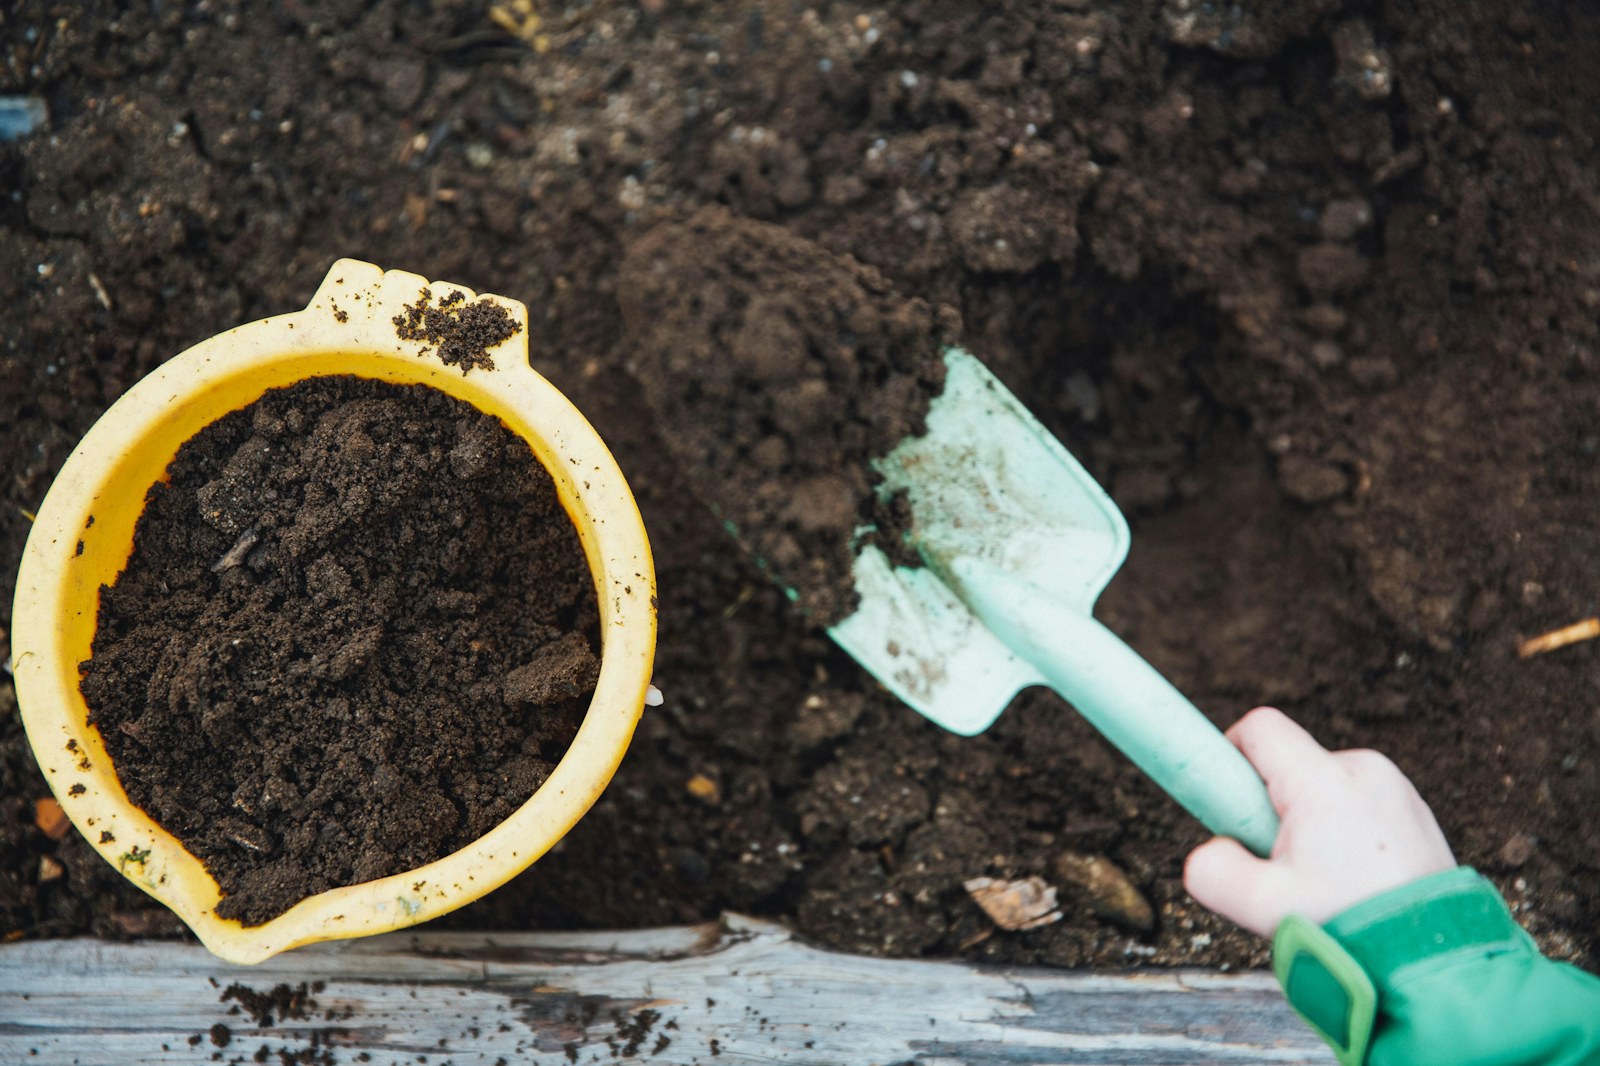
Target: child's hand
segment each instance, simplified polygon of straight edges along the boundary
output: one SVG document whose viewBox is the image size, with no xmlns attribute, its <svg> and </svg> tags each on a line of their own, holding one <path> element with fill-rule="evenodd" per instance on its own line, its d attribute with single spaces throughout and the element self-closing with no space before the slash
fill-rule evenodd
<svg viewBox="0 0 1600 1066">
<path fill-rule="evenodd" d="M 1387 757 L 1370 750 L 1329 752 L 1277 709 L 1259 707 L 1237 722 L 1226 734 L 1261 774 L 1282 823 L 1270 860 L 1257 859 L 1235 840 L 1218 837 L 1192 851 L 1185 865 L 1184 887 L 1201 905 L 1263 936 L 1271 936 L 1282 917 L 1295 912 L 1320 925 L 1351 906 L 1432 873 L 1456 867 L 1455 859 L 1432 813 L 1408 779 Z"/>
</svg>

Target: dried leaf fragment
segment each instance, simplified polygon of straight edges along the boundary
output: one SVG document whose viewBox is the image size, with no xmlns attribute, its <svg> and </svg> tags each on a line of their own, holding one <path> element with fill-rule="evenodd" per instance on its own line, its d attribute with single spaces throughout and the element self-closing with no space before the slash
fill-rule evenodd
<svg viewBox="0 0 1600 1066">
<path fill-rule="evenodd" d="M 1033 876 L 1018 880 L 1004 880 L 981 877 L 965 881 L 964 886 L 969 895 L 998 927 L 1011 931 L 1033 929 L 1059 921 L 1062 916 L 1057 907 L 1057 891 L 1040 877 Z"/>
</svg>

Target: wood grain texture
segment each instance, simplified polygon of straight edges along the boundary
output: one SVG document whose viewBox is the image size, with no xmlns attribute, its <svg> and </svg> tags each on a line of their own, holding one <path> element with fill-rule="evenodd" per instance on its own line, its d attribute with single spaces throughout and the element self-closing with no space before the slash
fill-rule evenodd
<svg viewBox="0 0 1600 1066">
<path fill-rule="evenodd" d="M 568 1066 L 572 1063 L 738 1066 L 780 1063 L 796 1066 L 994 1066 L 1328 1064 L 1333 1058 L 1291 1014 L 1270 976 L 1196 971 L 1104 974 L 1031 968 L 991 969 L 955 962 L 863 958 L 813 949 L 777 926 L 729 914 L 719 923 L 663 930 L 495 935 L 447 933 L 398 934 L 297 950 L 252 968 L 229 966 L 190 944 L 80 940 L 25 942 L 0 948 L 0 1063 L 57 1066 L 285 1062 L 434 1066 Z M 220 998 L 234 982 L 265 993 L 278 983 L 323 982 L 314 1017 L 259 1027 Z M 229 1044 L 218 1048 L 209 1035 L 218 1022 L 229 1028 Z"/>
</svg>

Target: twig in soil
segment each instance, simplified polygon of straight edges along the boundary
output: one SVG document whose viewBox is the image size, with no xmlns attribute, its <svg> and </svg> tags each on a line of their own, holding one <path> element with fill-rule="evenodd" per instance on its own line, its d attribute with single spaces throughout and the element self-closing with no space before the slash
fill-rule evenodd
<svg viewBox="0 0 1600 1066">
<path fill-rule="evenodd" d="M 963 940 L 957 947 L 958 952 L 966 950 L 991 938 L 996 930 L 992 927 L 981 930 Z"/>
<path fill-rule="evenodd" d="M 89 272 L 88 280 L 98 300 L 107 312 L 111 312 L 113 308 L 112 302 L 104 285 L 94 272 Z"/>
<path fill-rule="evenodd" d="M 1522 641 L 1518 645 L 1517 651 L 1519 658 L 1526 659 L 1570 645 L 1600 637 L 1600 617 L 1592 617 Z"/>
<path fill-rule="evenodd" d="M 238 566 L 243 563 L 250 550 L 255 546 L 259 538 L 259 533 L 254 526 L 244 532 L 227 552 L 210 567 L 212 573 L 220 573 Z"/>
<path fill-rule="evenodd" d="M 735 600 L 722 611 L 724 619 L 731 619 L 752 599 L 756 591 L 753 585 L 746 584 L 741 589 Z"/>
<path fill-rule="evenodd" d="M 267 854 L 273 850 L 273 841 L 265 830 L 240 820 L 224 816 L 216 822 L 221 831 L 235 844 L 248 850 Z"/>
</svg>

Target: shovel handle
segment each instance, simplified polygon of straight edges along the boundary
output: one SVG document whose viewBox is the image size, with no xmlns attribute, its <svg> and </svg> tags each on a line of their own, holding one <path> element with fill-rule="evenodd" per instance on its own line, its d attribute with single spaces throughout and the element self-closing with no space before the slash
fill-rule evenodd
<svg viewBox="0 0 1600 1066">
<path fill-rule="evenodd" d="M 1051 687 L 1068 700 L 1101 734 L 1214 833 L 1235 838 L 1260 857 L 1269 856 L 1280 824 L 1263 781 L 1246 759 L 1208 719 L 1164 677 L 1117 636 L 1085 612 L 1072 609 L 1033 584 L 980 563 L 981 573 L 969 568 L 957 578 L 961 596 L 987 626 L 1019 656 L 1035 667 Z"/>
</svg>

